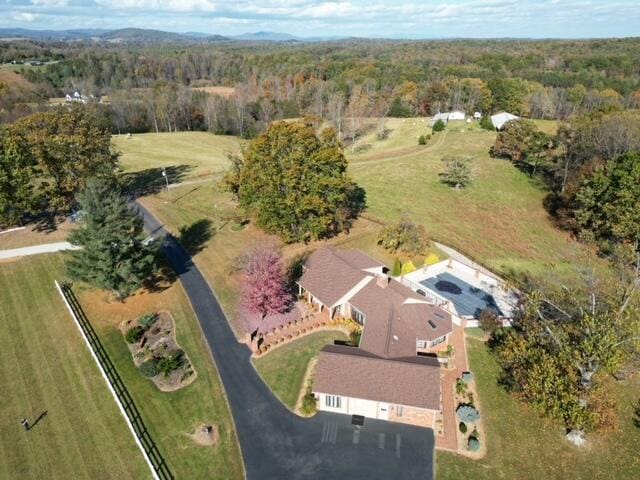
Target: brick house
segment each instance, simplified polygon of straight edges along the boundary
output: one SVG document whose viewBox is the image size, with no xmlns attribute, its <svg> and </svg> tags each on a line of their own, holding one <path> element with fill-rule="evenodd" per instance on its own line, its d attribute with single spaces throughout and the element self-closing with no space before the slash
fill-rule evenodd
<svg viewBox="0 0 640 480">
<path fill-rule="evenodd" d="M 386 266 L 360 251 L 323 247 L 314 252 L 308 259 L 298 282 L 299 292 L 312 304 L 331 318 L 338 316 L 351 318 L 363 327 L 359 346 L 329 345 L 320 352 L 313 387 L 319 409 L 329 411 L 428 426 L 432 427 L 441 408 L 440 393 L 440 365 L 433 352 L 445 348 L 453 328 L 451 315 L 414 291 L 387 275 Z"/>
</svg>

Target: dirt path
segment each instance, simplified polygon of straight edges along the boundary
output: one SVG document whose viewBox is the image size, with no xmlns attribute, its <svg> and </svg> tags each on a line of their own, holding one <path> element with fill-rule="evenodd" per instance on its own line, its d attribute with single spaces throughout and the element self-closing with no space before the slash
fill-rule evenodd
<svg viewBox="0 0 640 480">
<path fill-rule="evenodd" d="M 411 147 L 383 152 L 354 161 L 349 162 L 349 166 L 356 166 L 369 165 L 393 161 L 412 156 L 421 153 L 429 152 L 440 148 L 443 144 L 448 132 L 445 130 L 442 135 L 439 135 L 435 143 L 432 145 L 425 147 L 415 146 L 417 147 Z"/>
</svg>

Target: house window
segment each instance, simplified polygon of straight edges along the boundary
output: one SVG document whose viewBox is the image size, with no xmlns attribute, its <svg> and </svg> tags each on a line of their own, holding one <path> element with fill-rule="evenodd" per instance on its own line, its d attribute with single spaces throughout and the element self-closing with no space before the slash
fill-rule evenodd
<svg viewBox="0 0 640 480">
<path fill-rule="evenodd" d="M 444 342 L 446 339 L 446 335 L 441 337 L 440 337 L 431 342 L 431 345 L 432 347 Z"/>
<path fill-rule="evenodd" d="M 399 405 L 397 405 L 396 408 L 396 416 L 401 417 L 402 417 L 403 413 L 403 406 Z"/>
<path fill-rule="evenodd" d="M 327 407 L 334 408 L 341 408 L 341 397 L 339 396 L 329 395 L 325 395 L 325 403 Z"/>
<path fill-rule="evenodd" d="M 365 315 L 357 309 L 352 305 L 351 308 L 352 316 L 353 320 L 354 320 L 360 324 L 364 324 L 365 319 Z"/>
<path fill-rule="evenodd" d="M 426 349 L 427 347 L 427 342 L 423 340 L 417 340 L 416 343 L 416 347 L 419 349 Z"/>
</svg>

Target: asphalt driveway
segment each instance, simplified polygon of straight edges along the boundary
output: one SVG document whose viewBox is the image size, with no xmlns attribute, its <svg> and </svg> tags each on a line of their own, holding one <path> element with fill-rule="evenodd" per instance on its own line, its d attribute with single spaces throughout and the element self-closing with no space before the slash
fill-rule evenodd
<svg viewBox="0 0 640 480">
<path fill-rule="evenodd" d="M 187 253 L 150 213 L 138 204 L 147 228 L 154 237 L 165 237 L 163 252 L 175 270 L 191 302 L 216 363 L 231 407 L 248 479 L 433 479 L 433 465 L 434 439 L 432 430 L 382 421 L 367 419 L 363 427 L 351 426 L 351 416 L 321 412 L 309 419 L 300 418 L 288 410 L 273 394 L 255 370 L 250 360 L 251 353 L 247 346 L 237 341 L 212 290 Z"/>
</svg>

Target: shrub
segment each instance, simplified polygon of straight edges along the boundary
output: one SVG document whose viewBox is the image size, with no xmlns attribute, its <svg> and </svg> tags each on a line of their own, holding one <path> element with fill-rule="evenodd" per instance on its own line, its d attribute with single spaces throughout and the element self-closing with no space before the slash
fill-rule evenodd
<svg viewBox="0 0 640 480">
<path fill-rule="evenodd" d="M 480 418 L 480 414 L 476 408 L 470 405 L 460 405 L 457 410 L 457 413 L 460 420 L 466 423 L 472 423 L 476 421 Z"/>
<path fill-rule="evenodd" d="M 410 273 L 416 270 L 416 268 L 412 261 L 408 261 L 402 265 L 401 274 L 405 275 L 406 274 Z"/>
<path fill-rule="evenodd" d="M 301 408 L 302 413 L 309 415 L 314 414 L 317 410 L 317 400 L 315 396 L 312 392 L 310 387 L 308 387 L 307 391 L 303 398 Z"/>
<path fill-rule="evenodd" d="M 491 121 L 490 116 L 486 115 L 481 118 L 481 119 L 479 123 L 480 127 L 483 129 L 490 131 L 494 131 L 495 129 Z"/>
<path fill-rule="evenodd" d="M 401 261 L 397 258 L 395 258 L 392 270 L 391 275 L 395 277 L 399 276 L 401 273 L 402 265 Z"/>
<path fill-rule="evenodd" d="M 489 334 L 493 334 L 496 330 L 502 326 L 502 325 L 495 310 L 491 308 L 485 308 L 480 312 L 479 319 L 479 325 L 481 329 L 485 332 Z"/>
<path fill-rule="evenodd" d="M 474 380 L 474 376 L 472 372 L 463 372 L 462 376 L 461 374 L 461 378 L 464 382 L 468 383 Z"/>
<path fill-rule="evenodd" d="M 433 124 L 432 130 L 434 133 L 444 131 L 446 126 L 445 123 L 440 119 Z"/>
<path fill-rule="evenodd" d="M 468 450 L 473 452 L 477 452 L 480 448 L 480 443 L 478 438 L 474 436 L 470 436 L 468 442 Z"/>
<path fill-rule="evenodd" d="M 429 246 L 429 241 L 424 226 L 416 224 L 404 215 L 397 223 L 387 226 L 378 234 L 377 243 L 392 252 L 400 251 L 408 254 L 415 255 L 424 254 Z"/>
<path fill-rule="evenodd" d="M 428 265 L 433 265 L 439 262 L 440 260 L 437 254 L 430 252 L 425 259 L 425 265 L 430 266 Z"/>
<path fill-rule="evenodd" d="M 126 342 L 132 344 L 137 343 L 142 337 L 144 333 L 144 328 L 140 326 L 134 326 L 126 332 L 125 337 Z"/>
<path fill-rule="evenodd" d="M 184 359 L 184 352 L 181 350 L 175 350 L 159 360 L 157 364 L 158 370 L 165 375 L 165 377 L 182 366 Z"/>
<path fill-rule="evenodd" d="M 456 381 L 456 392 L 458 395 L 462 395 L 466 390 L 467 387 L 465 382 L 460 378 L 459 377 Z"/>
<path fill-rule="evenodd" d="M 139 324 L 146 330 L 147 330 L 156 322 L 158 317 L 155 313 L 148 313 L 146 314 L 141 316 L 138 320 Z"/>
<path fill-rule="evenodd" d="M 146 377 L 150 378 L 155 376 L 159 374 L 160 372 L 157 359 L 153 358 L 146 361 L 141 364 L 139 368 L 140 373 Z"/>
<path fill-rule="evenodd" d="M 440 175 L 442 181 L 455 189 L 463 188 L 471 183 L 472 172 L 471 171 L 471 159 L 458 156 L 445 156 L 442 160 L 445 165 L 445 170 Z"/>
<path fill-rule="evenodd" d="M 351 332 L 350 337 L 350 344 L 357 347 L 359 346 L 362 333 L 359 329 Z"/>
<path fill-rule="evenodd" d="M 426 145 L 427 141 L 425 135 L 420 135 L 418 138 L 418 144 L 421 145 Z"/>
<path fill-rule="evenodd" d="M 466 434 L 468 430 L 467 426 L 464 422 L 460 422 L 459 425 L 459 429 L 461 433 Z"/>
</svg>

